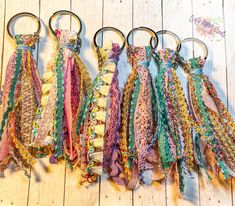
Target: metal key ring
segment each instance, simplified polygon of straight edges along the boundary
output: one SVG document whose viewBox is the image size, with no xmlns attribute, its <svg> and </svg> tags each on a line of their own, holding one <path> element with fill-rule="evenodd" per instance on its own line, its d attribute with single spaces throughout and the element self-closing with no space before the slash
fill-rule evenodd
<svg viewBox="0 0 235 206">
<path fill-rule="evenodd" d="M 173 37 L 175 40 L 177 44 L 176 49 L 175 49 L 177 53 L 180 51 L 181 47 L 181 43 L 180 43 L 181 41 L 177 34 L 174 33 L 174 32 L 167 30 L 161 30 L 155 33 L 158 35 L 163 34 L 167 34 Z M 151 45 L 150 43 L 151 48 L 153 48 L 152 43 L 153 38 L 151 38 Z M 153 53 L 155 53 L 154 51 Z"/>
<path fill-rule="evenodd" d="M 54 13 L 53 14 L 50 18 L 49 21 L 49 28 L 52 34 L 56 37 L 56 33 L 53 29 L 51 23 L 53 19 L 54 18 L 59 15 L 69 15 L 75 18 L 79 23 L 80 27 L 77 33 L 79 35 L 81 33 L 82 29 L 82 22 L 80 18 L 74 13 L 70 11 L 66 10 L 60 10 Z"/>
<path fill-rule="evenodd" d="M 140 30 L 149 32 L 151 35 L 152 36 L 150 40 L 150 46 L 151 44 L 151 40 L 154 39 L 156 40 L 156 44 L 153 48 L 151 45 L 152 50 L 155 50 L 157 47 L 159 41 L 158 38 L 157 34 L 151 29 L 147 27 L 141 27 L 143 26 L 135 28 L 134 28 L 128 33 L 127 38 L 127 45 L 130 46 L 129 39 L 130 35 L 135 31 Z"/>
<path fill-rule="evenodd" d="M 206 60 L 208 56 L 208 49 L 205 43 L 199 39 L 193 37 L 187 38 L 183 39 L 177 47 L 177 49 L 179 45 L 181 47 L 182 44 L 186 42 L 194 42 L 200 45 L 203 49 L 205 53 L 205 55 L 204 59 Z M 180 60 L 180 62 L 179 63 L 183 65 L 185 65 L 188 63 L 184 60 L 185 59 L 181 57 Z"/>
<path fill-rule="evenodd" d="M 109 30 L 110 31 L 114 31 L 118 33 L 122 37 L 123 43 L 122 47 L 121 47 L 119 52 L 122 52 L 125 47 L 126 41 L 125 35 L 118 29 L 114 27 L 104 27 L 100 29 L 95 33 L 95 34 L 93 39 L 95 47 L 98 48 L 102 48 L 99 46 L 98 45 L 96 40 L 99 33 L 105 31 Z"/>
<path fill-rule="evenodd" d="M 31 13 L 27 12 L 23 12 L 19 13 L 11 17 L 7 24 L 7 30 L 8 34 L 12 39 L 14 38 L 12 33 L 11 32 L 10 27 L 13 21 L 15 21 L 17 18 L 22 17 L 30 17 L 36 21 L 37 21 L 38 27 L 37 31 L 33 34 L 36 36 L 39 36 L 39 33 L 41 29 L 41 25 L 40 20 L 37 16 Z"/>
</svg>

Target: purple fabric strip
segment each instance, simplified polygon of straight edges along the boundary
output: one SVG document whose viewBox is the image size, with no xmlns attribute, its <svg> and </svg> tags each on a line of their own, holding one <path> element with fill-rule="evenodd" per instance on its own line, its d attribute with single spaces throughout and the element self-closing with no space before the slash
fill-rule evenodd
<svg viewBox="0 0 235 206">
<path fill-rule="evenodd" d="M 112 176 L 115 181 L 119 184 L 123 184 L 123 181 L 119 178 L 117 177 L 121 174 L 122 168 L 118 161 L 120 157 L 120 153 L 118 147 L 118 143 L 120 138 L 119 131 L 120 126 L 119 121 L 119 110 L 120 94 L 118 80 L 118 72 L 116 68 L 113 78 L 110 90 L 110 114 L 109 123 L 108 127 L 106 131 L 105 145 L 103 161 L 103 168 L 105 172 Z"/>
</svg>

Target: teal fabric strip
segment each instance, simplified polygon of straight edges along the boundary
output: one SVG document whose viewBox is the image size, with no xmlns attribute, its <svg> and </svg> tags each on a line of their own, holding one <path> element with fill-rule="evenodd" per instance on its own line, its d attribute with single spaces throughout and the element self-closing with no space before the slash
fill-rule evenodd
<svg viewBox="0 0 235 206">
<path fill-rule="evenodd" d="M 183 172 L 183 161 L 181 158 L 179 161 L 178 159 L 177 166 L 178 173 L 179 179 L 179 189 L 182 194 L 184 191 L 185 186 Z"/>
<path fill-rule="evenodd" d="M 63 58 L 62 49 L 60 49 L 58 54 L 56 62 L 56 66 L 57 92 L 56 111 L 56 116 L 55 121 L 56 119 L 55 126 L 55 132 L 54 136 L 55 140 L 55 157 L 60 157 L 63 155 L 62 144 L 62 127 L 63 123 L 64 107 L 64 89 L 63 70 Z"/>
<path fill-rule="evenodd" d="M 203 170 L 207 175 L 209 179 L 212 179 L 208 173 L 206 169 L 206 166 L 204 161 L 203 158 L 201 146 L 201 135 L 198 133 L 196 133 L 195 138 L 195 142 L 194 142 L 196 154 L 197 156 L 199 167 L 201 167 Z"/>
<path fill-rule="evenodd" d="M 129 167 L 132 168 L 133 164 L 134 157 L 136 153 L 135 148 L 135 141 L 134 124 L 134 119 L 136 106 L 139 93 L 140 89 L 140 78 L 137 73 L 137 76 L 135 80 L 134 90 L 132 96 L 130 111 L 130 115 L 129 130 L 129 144 L 128 146 L 129 152 L 131 155 L 128 162 L 129 163 Z"/>
<path fill-rule="evenodd" d="M 160 72 L 156 81 L 156 86 L 158 102 L 159 113 L 158 114 L 158 123 L 157 134 L 155 134 L 155 139 L 158 138 L 158 142 L 161 159 L 163 168 L 166 169 L 170 167 L 171 163 L 175 161 L 175 160 L 171 152 L 171 147 L 170 145 L 167 131 L 169 131 L 168 128 L 169 121 L 167 116 L 166 105 L 166 98 L 164 92 L 164 83 L 165 69 L 161 69 Z"/>
<path fill-rule="evenodd" d="M 96 87 L 99 81 L 99 76 L 97 76 L 93 81 L 87 95 L 86 100 L 82 107 L 81 111 L 78 118 L 77 129 L 76 128 L 78 135 L 80 132 L 80 130 L 83 123 L 87 116 L 89 106 L 92 100 L 94 88 Z"/>
</svg>

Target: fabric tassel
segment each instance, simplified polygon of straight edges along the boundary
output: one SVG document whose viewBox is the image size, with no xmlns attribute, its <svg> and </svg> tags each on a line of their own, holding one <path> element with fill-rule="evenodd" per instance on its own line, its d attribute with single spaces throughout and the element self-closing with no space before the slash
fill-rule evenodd
<svg viewBox="0 0 235 206">
<path fill-rule="evenodd" d="M 203 72 L 203 67 L 205 62 L 206 61 L 199 57 L 190 59 L 187 65 L 189 73 L 188 79 L 189 91 L 190 105 L 195 119 L 205 131 L 205 135 L 200 137 L 202 141 L 206 143 L 206 147 L 209 152 L 207 152 L 213 159 L 208 161 L 213 168 L 214 173 L 218 176 L 218 168 L 226 179 L 230 176 L 234 177 L 235 173 L 235 124 L 230 114 L 227 110 L 225 106 L 220 99 L 214 86 L 209 80 L 209 79 Z M 204 167 L 203 165 L 199 164 L 199 166 Z"/>
<path fill-rule="evenodd" d="M 78 151 L 77 137 L 75 129 L 75 123 L 82 106 L 83 99 L 87 94 L 87 90 L 89 89 L 91 80 L 90 76 L 85 66 L 78 56 L 78 52 L 81 44 L 80 40 L 76 32 L 65 30 L 60 30 L 56 30 L 57 44 L 57 50 L 53 59 L 43 77 L 43 94 L 41 103 L 37 111 L 37 115 L 35 119 L 33 133 L 34 141 L 34 145 L 37 149 L 37 155 L 40 156 L 44 155 L 51 151 L 52 155 L 50 159 L 50 163 L 57 163 L 58 159 L 64 157 L 69 165 L 72 166 L 78 161 L 77 149 Z"/>
<path fill-rule="evenodd" d="M 159 51 L 156 55 L 157 60 L 160 68 L 158 76 L 156 80 L 156 87 L 159 111 L 158 112 L 158 125 L 154 140 L 154 143 L 157 139 L 161 158 L 162 166 L 165 171 L 171 171 L 174 167 L 178 171 L 173 171 L 177 174 L 176 177 L 180 179 L 175 181 L 180 184 L 179 188 L 182 193 L 184 190 L 183 176 L 182 173 L 184 170 L 183 165 L 183 161 L 185 161 L 190 172 L 192 172 L 194 168 L 194 159 L 193 142 L 191 126 L 188 107 L 186 101 L 181 83 L 176 73 L 177 61 L 177 55 L 175 51 L 168 48 Z M 173 165 L 178 164 L 175 166 Z"/>
<path fill-rule="evenodd" d="M 103 171 L 115 180 L 118 184 L 123 184 L 123 182 L 119 177 L 122 169 L 119 163 L 120 154 L 118 146 L 120 137 L 119 138 L 120 119 L 119 115 L 120 105 L 120 96 L 117 65 L 120 53 L 120 49 L 118 44 L 112 44 L 112 48 L 110 49 L 105 48 L 97 49 L 97 52 L 99 60 L 99 73 L 92 83 L 91 87 L 88 93 L 88 96 L 78 119 L 77 131 L 80 139 L 82 178 L 81 183 L 96 181 L 97 177 L 103 173 Z"/>
<path fill-rule="evenodd" d="M 147 185 L 151 184 L 152 180 L 154 166 L 153 163 L 157 161 L 155 152 L 152 147 L 150 147 L 153 137 L 154 128 L 156 121 L 154 115 L 157 110 L 155 93 L 150 73 L 148 68 L 151 57 L 151 48 L 147 46 L 145 47 L 138 47 L 128 46 L 128 54 L 129 62 L 133 65 L 132 72 L 129 77 L 123 94 L 122 115 L 122 132 L 121 134 L 122 138 L 121 145 L 122 159 L 124 166 L 124 172 L 126 176 L 128 189 L 135 189 L 139 181 L 140 181 Z"/>
<path fill-rule="evenodd" d="M 37 107 L 41 99 L 41 83 L 36 64 L 32 54 L 35 44 L 38 39 L 38 36 L 29 34 L 25 35 L 16 35 L 14 39 L 17 45 L 16 50 L 11 57 L 6 68 L 6 73 L 3 94 L 2 109 L 3 113 L 0 128 L 0 171 L 3 171 L 7 166 L 10 160 L 14 160 L 20 168 L 24 169 L 26 173 L 28 167 L 36 162 L 35 158 L 32 156 L 30 147 L 32 142 L 31 135 L 35 113 Z"/>
</svg>

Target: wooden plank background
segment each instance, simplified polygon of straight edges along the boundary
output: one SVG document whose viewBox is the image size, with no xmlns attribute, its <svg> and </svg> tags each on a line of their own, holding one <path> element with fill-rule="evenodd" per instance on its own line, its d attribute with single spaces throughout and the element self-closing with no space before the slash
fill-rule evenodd
<svg viewBox="0 0 235 206">
<path fill-rule="evenodd" d="M 193 36 L 202 39 L 207 45 L 209 49 L 209 56 L 206 66 L 206 72 L 217 88 L 222 99 L 226 103 L 234 118 L 235 118 L 235 44 L 234 36 L 235 32 L 235 0 L 229 0 L 55 0 L 0 0 L 0 66 L 4 73 L 9 58 L 14 47 L 6 32 L 6 24 L 10 17 L 19 12 L 31 12 L 40 17 L 42 24 L 42 29 L 40 35 L 40 40 L 34 52 L 35 57 L 38 61 L 38 67 L 42 75 L 54 49 L 54 40 L 48 30 L 48 21 L 53 12 L 64 9 L 73 11 L 80 16 L 83 22 L 81 57 L 87 66 L 93 79 L 97 73 L 97 61 L 93 45 L 93 36 L 96 31 L 103 26 L 114 26 L 123 31 L 125 35 L 134 27 L 147 26 L 155 30 L 168 29 L 178 34 L 180 38 L 184 38 Z M 176 199 L 174 187 L 169 179 L 161 183 L 155 183 L 149 187 L 141 187 L 132 192 L 116 185 L 103 176 L 98 183 L 87 187 L 79 185 L 79 171 L 71 171 L 65 167 L 64 163 L 50 166 L 47 159 L 42 159 L 37 164 L 35 168 L 37 175 L 31 170 L 31 178 L 27 179 L 21 171 L 12 173 L 10 169 L 6 172 L 5 177 L 0 178 L 0 206 L 77 206 L 103 206 L 107 205 L 134 206 L 146 205 L 171 206 L 175 205 L 186 206 L 190 205 L 205 206 L 235 206 L 234 200 L 235 196 L 235 182 L 226 182 L 222 180 L 209 182 L 203 182 L 197 172 L 187 179 L 185 199 Z M 209 38 L 201 35 L 194 24 L 189 21 L 192 14 L 198 17 L 218 18 L 222 29 L 227 31 L 224 39 Z M 120 86 L 123 87 L 131 70 L 124 51 L 119 62 Z M 16 32 L 30 33 L 34 28 L 28 18 L 23 18 L 14 25 Z M 77 29 L 77 24 L 68 17 L 58 19 L 58 25 L 62 28 Z M 149 36 L 139 31 L 132 40 L 135 44 L 147 44 Z M 115 34 L 108 32 L 103 35 L 103 43 L 105 44 L 111 41 L 120 41 Z M 186 75 L 178 69 L 182 83 L 186 89 Z M 151 63 L 151 70 L 156 70 L 155 64 Z M 188 50 L 193 50 L 190 44 Z M 193 52 L 184 52 L 188 55 Z M 168 41 L 165 37 L 164 43 Z"/>
</svg>

